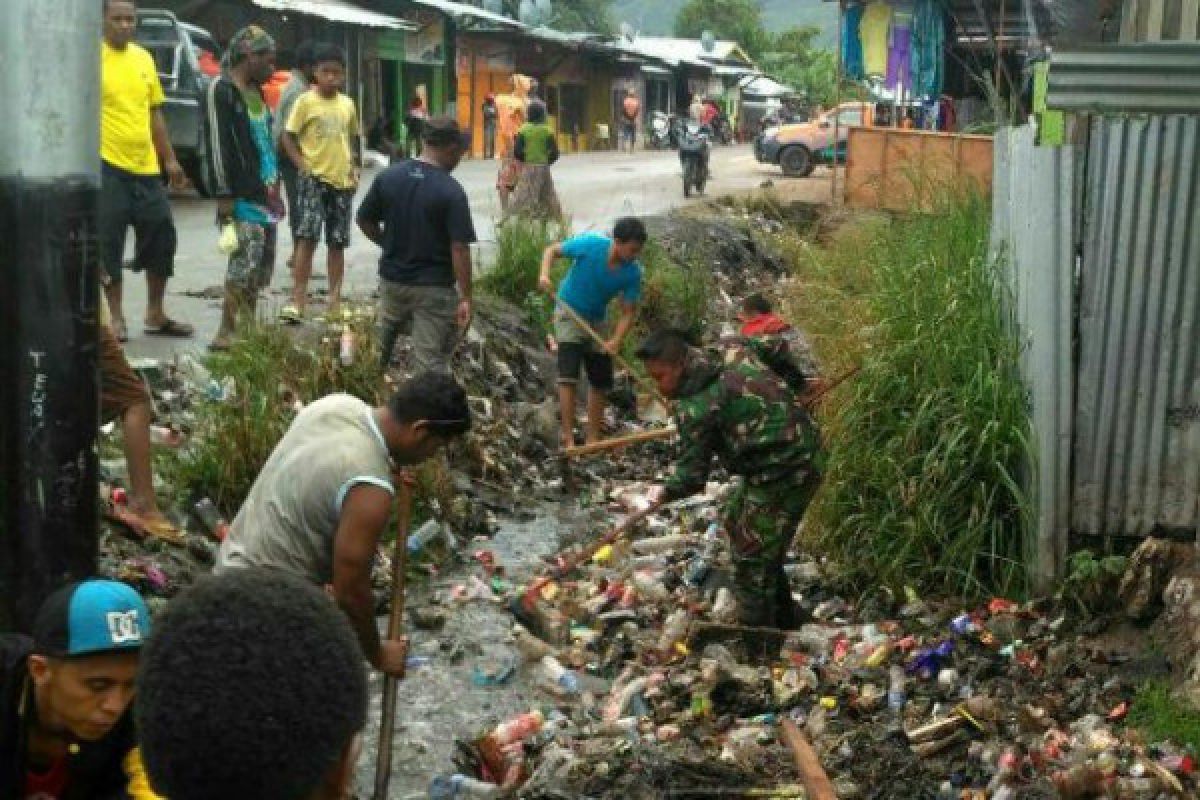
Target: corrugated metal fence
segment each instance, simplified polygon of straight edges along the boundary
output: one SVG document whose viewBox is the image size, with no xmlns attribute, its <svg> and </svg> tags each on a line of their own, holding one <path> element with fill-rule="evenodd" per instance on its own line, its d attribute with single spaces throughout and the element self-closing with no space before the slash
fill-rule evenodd
<svg viewBox="0 0 1200 800">
<path fill-rule="evenodd" d="M 1200 331 L 1196 328 L 1200 312 L 1200 117 L 1156 116 L 1145 118 L 1100 117 L 1092 121 L 1078 319 L 1079 351 L 1071 528 L 1078 533 L 1146 536 L 1156 531 L 1195 534 L 1200 506 Z"/>
<path fill-rule="evenodd" d="M 1008 254 L 1019 325 L 1026 340 L 1025 367 L 1037 440 L 1038 576 L 1042 580 L 1062 569 L 1068 531 L 1088 535 L 1143 535 L 1164 531 L 1194 536 L 1200 519 L 1200 254 L 1200 117 L 1162 116 L 1103 116 L 1092 118 L 1085 148 L 1035 148 L 1032 129 L 1009 130 L 996 137 L 993 247 Z"/>
</svg>

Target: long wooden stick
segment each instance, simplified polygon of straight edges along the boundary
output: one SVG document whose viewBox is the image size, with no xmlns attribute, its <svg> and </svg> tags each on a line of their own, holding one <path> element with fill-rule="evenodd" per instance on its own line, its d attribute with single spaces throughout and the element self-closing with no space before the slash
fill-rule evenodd
<svg viewBox="0 0 1200 800">
<path fill-rule="evenodd" d="M 572 319 L 574 323 L 591 336 L 604 352 L 607 352 L 605 339 L 574 309 L 555 294 L 555 304 L 561 309 Z M 659 391 L 657 386 L 632 368 L 626 360 L 618 353 L 611 353 L 614 360 L 624 368 L 644 389 L 648 389 L 662 404 L 664 408 L 670 408 L 668 401 Z"/>
<path fill-rule="evenodd" d="M 412 509 L 412 488 L 407 477 L 400 477 L 399 484 L 397 530 L 392 561 L 392 597 L 387 636 L 390 641 L 399 639 L 402 632 L 406 593 L 407 545 Z M 387 674 L 384 679 L 384 688 L 373 800 L 386 800 L 390 781 L 393 749 L 393 735 L 398 684 L 398 678 Z"/>
<path fill-rule="evenodd" d="M 566 448 L 563 454 L 568 458 L 581 457 L 624 447 L 635 444 L 672 438 L 677 432 L 674 426 L 660 429 L 650 430 L 613 438 L 589 444 Z"/>
<path fill-rule="evenodd" d="M 837 800 L 837 795 L 813 748 L 804 735 L 790 719 L 785 718 L 782 722 L 783 738 L 792 750 L 801 782 L 807 790 L 811 800 Z"/>
</svg>

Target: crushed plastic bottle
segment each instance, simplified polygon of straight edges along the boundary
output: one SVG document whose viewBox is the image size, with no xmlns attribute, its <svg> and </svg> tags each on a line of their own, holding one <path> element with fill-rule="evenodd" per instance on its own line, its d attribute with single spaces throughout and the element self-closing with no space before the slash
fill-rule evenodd
<svg viewBox="0 0 1200 800">
<path fill-rule="evenodd" d="M 437 519 L 431 518 L 421 525 L 416 531 L 409 535 L 407 542 L 407 547 L 410 554 L 415 554 L 419 552 L 427 545 L 439 537 L 442 533 L 442 529 L 440 524 Z"/>
<path fill-rule="evenodd" d="M 495 784 L 484 782 L 459 773 L 448 776 L 438 776 L 434 778 L 430 785 L 428 793 L 430 800 L 454 800 L 458 798 L 495 798 L 501 796 L 501 787 Z"/>
<path fill-rule="evenodd" d="M 539 662 L 551 681 L 570 694 L 578 694 L 580 690 L 579 679 L 575 672 L 568 669 L 552 655 L 546 654 Z"/>
<path fill-rule="evenodd" d="M 889 670 L 889 685 L 887 695 L 888 708 L 894 714 L 900 714 L 907 702 L 907 678 L 904 668 L 898 665 L 894 665 Z"/>
</svg>

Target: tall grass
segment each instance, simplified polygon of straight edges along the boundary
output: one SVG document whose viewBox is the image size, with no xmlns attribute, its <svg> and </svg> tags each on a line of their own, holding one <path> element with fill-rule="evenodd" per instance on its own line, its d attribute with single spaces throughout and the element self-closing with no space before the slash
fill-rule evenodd
<svg viewBox="0 0 1200 800">
<path fill-rule="evenodd" d="M 232 399 L 202 399 L 195 411 L 195 423 L 190 445 L 177 452 L 169 453 L 163 468 L 175 486 L 190 494 L 209 497 L 228 514 L 238 509 L 267 457 L 294 418 L 293 404 L 297 400 L 305 404 L 333 392 L 348 392 L 370 403 L 381 402 L 383 390 L 372 314 L 359 313 L 348 323 L 355 334 L 355 356 L 351 365 L 341 365 L 339 358 L 340 325 L 331 327 L 318 336 L 296 335 L 277 325 L 256 324 L 245 327 L 229 352 L 208 357 L 205 364 L 218 385 L 231 378 L 236 391 Z"/>
<path fill-rule="evenodd" d="M 872 218 L 853 226 L 822 249 L 814 248 L 798 260 L 798 285 L 790 292 L 793 306 L 813 313 L 801 321 L 813 336 L 819 354 L 835 353 L 836 370 L 857 362 L 863 368 L 828 409 L 829 460 L 825 487 L 814 508 L 806 532 L 810 546 L 835 558 L 858 586 L 913 587 L 976 596 L 994 592 L 1019 595 L 1026 591 L 1027 500 L 1016 480 L 1027 450 L 1027 408 L 1018 368 L 1019 348 L 1005 316 L 1001 284 L 987 251 L 990 214 L 986 202 L 975 194 L 944 203 L 935 214 Z"/>
</svg>

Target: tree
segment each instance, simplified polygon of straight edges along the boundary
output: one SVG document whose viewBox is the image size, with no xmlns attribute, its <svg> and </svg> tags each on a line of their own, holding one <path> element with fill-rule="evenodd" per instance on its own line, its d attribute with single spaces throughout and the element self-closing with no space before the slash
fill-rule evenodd
<svg viewBox="0 0 1200 800">
<path fill-rule="evenodd" d="M 759 0 L 689 0 L 678 12 L 675 23 L 675 35 L 682 38 L 700 38 L 705 31 L 710 31 L 719 39 L 736 41 L 753 58 L 757 58 L 764 50 L 770 38 L 763 25 Z"/>
<path fill-rule="evenodd" d="M 554 29 L 571 32 L 588 32 L 611 35 L 616 31 L 612 10 L 613 0 L 553 0 L 553 14 L 547 24 Z"/>
<path fill-rule="evenodd" d="M 834 102 L 836 95 L 836 59 L 833 52 L 816 47 L 814 43 L 821 32 L 818 27 L 806 26 L 787 30 L 773 36 L 768 36 L 769 40 L 758 61 L 760 68 L 776 79 L 804 93 L 810 103 L 827 107 Z"/>
</svg>

